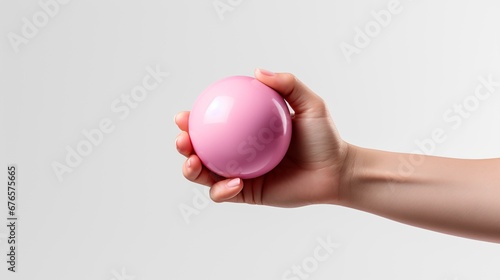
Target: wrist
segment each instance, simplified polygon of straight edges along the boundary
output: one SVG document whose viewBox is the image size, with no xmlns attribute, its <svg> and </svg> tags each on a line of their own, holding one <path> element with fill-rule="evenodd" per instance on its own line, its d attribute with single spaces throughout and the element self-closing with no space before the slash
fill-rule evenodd
<svg viewBox="0 0 500 280">
<path fill-rule="evenodd" d="M 349 205 L 350 197 L 351 190 L 353 185 L 356 180 L 355 174 L 357 173 L 357 165 L 359 164 L 357 159 L 360 151 L 359 147 L 350 144 L 346 142 L 345 154 L 340 171 L 339 178 L 338 191 L 336 204 L 340 205 L 345 206 Z"/>
</svg>

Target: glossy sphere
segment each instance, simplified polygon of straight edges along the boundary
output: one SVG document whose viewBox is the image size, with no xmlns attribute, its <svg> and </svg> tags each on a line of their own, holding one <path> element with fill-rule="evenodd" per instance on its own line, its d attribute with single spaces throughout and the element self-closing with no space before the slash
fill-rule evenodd
<svg viewBox="0 0 500 280">
<path fill-rule="evenodd" d="M 258 177 L 272 170 L 283 158 L 289 146 L 291 138 L 291 120 L 288 108 L 282 97 L 274 90 L 252 77 L 240 76 L 233 76 L 218 81 L 208 87 L 196 100 L 189 117 L 189 133 L 194 150 L 205 166 L 218 175 L 229 178 L 239 177 L 245 179 Z"/>
</svg>

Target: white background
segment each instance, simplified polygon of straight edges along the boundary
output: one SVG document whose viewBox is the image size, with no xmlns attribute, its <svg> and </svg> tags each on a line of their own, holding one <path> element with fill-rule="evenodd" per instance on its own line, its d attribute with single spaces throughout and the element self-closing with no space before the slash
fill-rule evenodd
<svg viewBox="0 0 500 280">
<path fill-rule="evenodd" d="M 176 112 L 190 109 L 197 95 L 210 83 L 229 75 L 252 75 L 255 67 L 294 73 L 325 99 L 343 138 L 356 145 L 393 151 L 410 152 L 417 150 L 415 142 L 429 137 L 435 128 L 446 131 L 446 141 L 435 146 L 434 155 L 469 158 L 500 157 L 500 89 L 480 103 L 456 129 L 442 118 L 446 111 L 473 94 L 481 76 L 500 80 L 500 2 L 495 0 L 457 1 L 400 0 L 401 12 L 392 16 L 391 22 L 373 37 L 368 45 L 347 59 L 340 49 L 341 43 L 354 44 L 355 27 L 363 29 L 373 18 L 370 12 L 386 9 L 390 0 L 365 1 L 252 1 L 222 0 L 233 9 L 220 14 L 215 10 L 213 0 L 195 1 L 150 0 L 140 1 L 74 1 L 59 5 L 59 11 L 40 26 L 34 36 L 16 47 L 9 38 L 13 33 L 23 37 L 24 16 L 30 23 L 43 10 L 38 1 L 4 1 L 0 5 L 0 136 L 0 173 L 7 181 L 6 166 L 11 163 L 18 164 L 18 273 L 9 273 L 5 262 L 7 227 L 0 227 L 0 279 L 281 279 L 293 265 L 311 264 L 318 238 L 330 239 L 339 246 L 307 274 L 308 279 L 408 279 L 465 280 L 500 279 L 500 245 L 455 237 L 407 226 L 366 213 L 335 206 L 314 206 L 290 209 L 208 202 L 196 195 L 207 189 L 184 180 L 180 169 L 184 159 L 175 149 L 174 140 L 179 131 L 172 120 Z M 52 167 L 53 162 L 64 164 L 68 146 L 74 150 L 84 138 L 82 130 L 98 129 L 100 120 L 111 119 L 115 128 L 69 173 L 64 173 L 60 183 Z M 149 66 L 171 74 L 125 117 L 111 110 L 112 103 L 141 84 Z M 0 192 L 0 225 L 7 223 L 6 186 Z M 200 213 L 183 218 L 179 207 L 191 207 Z"/>
</svg>

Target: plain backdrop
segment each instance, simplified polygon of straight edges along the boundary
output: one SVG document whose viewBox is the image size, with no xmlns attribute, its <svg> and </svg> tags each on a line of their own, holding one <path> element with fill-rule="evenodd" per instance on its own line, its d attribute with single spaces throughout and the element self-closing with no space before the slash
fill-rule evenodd
<svg viewBox="0 0 500 280">
<path fill-rule="evenodd" d="M 460 238 L 411 227 L 363 212 L 335 206 L 313 206 L 291 209 L 231 204 L 215 204 L 204 196 L 206 188 L 186 181 L 180 172 L 184 159 L 175 149 L 174 140 L 179 131 L 172 120 L 176 112 L 190 109 L 199 93 L 215 80 L 232 75 L 253 75 L 254 67 L 293 73 L 325 99 L 343 138 L 356 145 L 392 151 L 411 152 L 436 129 L 445 130 L 447 140 L 436 145 L 430 154 L 463 158 L 500 157 L 500 86 L 486 99 L 475 103 L 473 98 L 480 76 L 500 80 L 500 2 L 493 0 L 463 1 L 390 0 L 362 1 L 305 1 L 291 0 L 269 1 L 212 0 L 194 1 L 151 0 L 137 1 L 70 1 L 66 3 L 30 0 L 0 2 L 0 171 L 0 225 L 7 224 L 7 164 L 18 164 L 18 230 L 17 273 L 7 272 L 7 226 L 0 226 L 0 279 L 144 280 L 149 279 L 288 279 L 360 279 L 500 280 L 500 245 Z M 170 73 L 152 90 L 146 92 L 126 112 L 115 112 L 142 84 L 150 68 Z M 79 148 L 88 154 L 59 180 L 52 166 L 66 164 L 67 151 Z M 465 99 L 471 109 L 457 128 L 442 116 Z M 103 120 L 115 128 L 89 149 L 83 132 L 96 130 Z M 373 36 L 347 59 L 340 46 L 356 46 L 356 35 L 368 26 Z M 385 26 L 374 24 L 374 14 L 396 3 L 400 9 Z M 314 252 L 324 239 L 336 244 L 325 260 L 318 260 Z M 293 265 L 304 271 L 302 276 L 291 274 Z"/>
</svg>

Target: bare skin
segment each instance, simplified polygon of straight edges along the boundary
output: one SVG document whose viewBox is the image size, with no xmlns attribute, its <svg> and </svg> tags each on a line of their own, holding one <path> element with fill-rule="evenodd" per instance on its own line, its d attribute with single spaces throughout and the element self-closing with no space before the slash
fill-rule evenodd
<svg viewBox="0 0 500 280">
<path fill-rule="evenodd" d="M 372 213 L 404 223 L 432 230 L 459 236 L 500 243 L 500 159 L 468 160 L 378 151 L 354 146 L 342 140 L 329 114 L 328 109 L 321 98 L 291 74 L 271 72 L 257 69 L 254 74 L 256 78 L 282 95 L 295 111 L 292 139 L 289 149 L 281 163 L 269 173 L 255 179 L 223 178 L 217 177 L 204 166 L 194 152 L 188 133 L 189 111 L 176 114 L 175 121 L 181 131 L 175 141 L 178 152 L 187 157 L 182 167 L 183 174 L 188 180 L 210 187 L 210 196 L 214 202 L 234 202 L 282 207 L 296 207 L 314 204 L 331 204 L 344 206 Z M 406 167 L 402 167 L 402 162 L 406 162 Z"/>
</svg>

